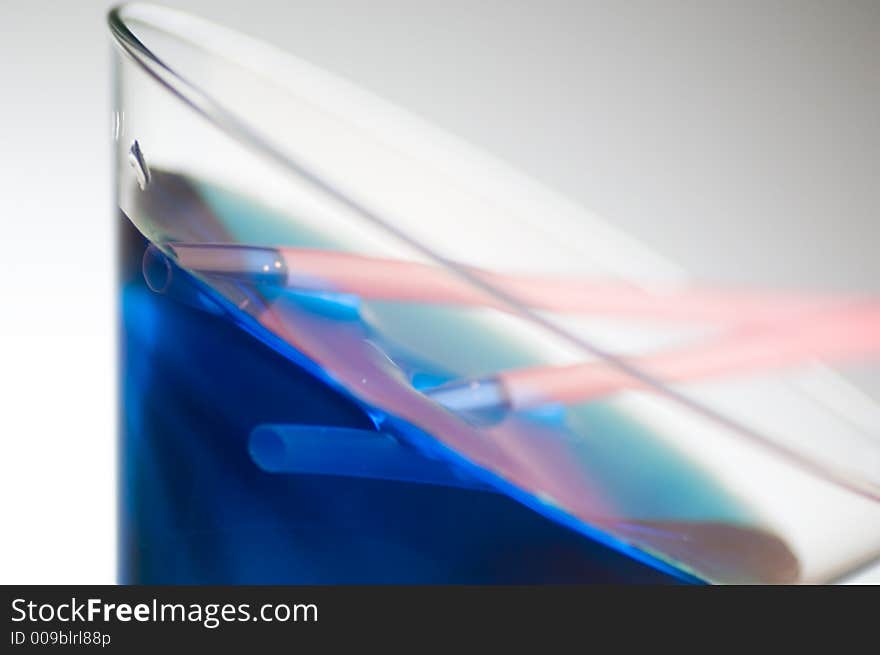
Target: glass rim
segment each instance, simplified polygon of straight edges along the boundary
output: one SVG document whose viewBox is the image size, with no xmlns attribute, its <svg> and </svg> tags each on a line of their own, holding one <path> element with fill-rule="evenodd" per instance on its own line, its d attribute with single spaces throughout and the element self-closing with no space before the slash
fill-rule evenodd
<svg viewBox="0 0 880 655">
<path fill-rule="evenodd" d="M 210 33 L 229 41 L 224 46 L 236 43 L 241 47 L 255 48 L 278 58 L 291 58 L 286 53 L 263 42 L 191 14 L 163 6 L 138 2 L 131 2 L 114 6 L 107 12 L 107 22 L 112 37 L 122 50 L 139 68 L 167 91 L 231 137 L 248 145 L 281 166 L 289 167 L 299 174 L 313 175 L 304 167 L 293 161 L 285 154 L 251 128 L 243 118 L 226 108 L 220 100 L 200 88 L 196 83 L 180 74 L 172 64 L 159 56 L 130 29 L 128 21 L 139 20 L 175 38 L 195 45 L 206 52 L 211 52 L 186 36 L 183 28 L 198 32 L 202 36 Z"/>
</svg>

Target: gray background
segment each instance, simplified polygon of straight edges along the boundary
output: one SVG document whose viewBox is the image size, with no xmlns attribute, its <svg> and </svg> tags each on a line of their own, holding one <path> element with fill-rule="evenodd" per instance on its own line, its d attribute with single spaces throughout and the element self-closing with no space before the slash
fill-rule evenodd
<svg viewBox="0 0 880 655">
<path fill-rule="evenodd" d="M 354 1 L 183 0 L 166 3 L 241 29 L 350 79 L 485 148 L 637 236 L 701 277 L 783 285 L 876 290 L 880 287 L 878 150 L 880 131 L 880 2 L 570 2 Z M 0 119 L 0 421 L 0 519 L 15 529 L 0 547 L 0 582 L 112 582 L 114 575 L 114 341 L 113 258 L 110 168 L 109 42 L 103 15 L 110 3 L 99 0 L 41 2 L 0 0 Z"/>
</svg>

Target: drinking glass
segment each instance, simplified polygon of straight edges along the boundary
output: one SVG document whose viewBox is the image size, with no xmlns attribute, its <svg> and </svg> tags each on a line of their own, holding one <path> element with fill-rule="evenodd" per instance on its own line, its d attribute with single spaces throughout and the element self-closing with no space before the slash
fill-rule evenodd
<svg viewBox="0 0 880 655">
<path fill-rule="evenodd" d="M 876 380 L 880 317 L 875 289 L 823 292 L 704 284 L 615 227 L 476 149 L 329 73 L 235 32 L 168 9 L 133 3 L 110 12 L 115 86 L 113 131 L 119 248 L 120 384 L 120 581 L 128 583 L 440 583 L 646 582 L 789 583 L 833 581 L 880 554 L 880 458 Z"/>
</svg>

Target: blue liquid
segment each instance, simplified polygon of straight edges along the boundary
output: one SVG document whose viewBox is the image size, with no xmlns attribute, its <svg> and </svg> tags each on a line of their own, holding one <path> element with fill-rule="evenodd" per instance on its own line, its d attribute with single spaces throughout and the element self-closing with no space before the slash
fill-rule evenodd
<svg viewBox="0 0 880 655">
<path fill-rule="evenodd" d="M 209 298 L 186 303 L 148 288 L 141 266 L 149 244 L 124 216 L 120 222 L 121 365 L 120 582 L 143 584 L 476 583 L 671 582 L 679 580 L 569 529 L 500 494 L 457 487 L 329 475 L 269 473 L 256 465 L 248 453 L 249 435 L 260 424 L 292 424 L 375 430 L 373 421 L 359 406 L 234 324 L 224 313 L 213 311 Z"/>
<path fill-rule="evenodd" d="M 801 566 L 788 545 L 711 473 L 612 398 L 524 411 L 495 407 L 447 406 L 428 395 L 445 383 L 478 379 L 502 370 L 545 364 L 516 334 L 483 322 L 481 312 L 442 303 L 389 300 L 289 287 L 279 246 L 334 252 L 345 242 L 318 221 L 281 214 L 237 193 L 181 175 L 153 170 L 151 183 L 134 196 L 134 225 L 122 215 L 121 242 L 122 354 L 122 580 L 133 582 L 327 583 L 340 582 L 492 583 L 706 580 L 738 583 L 794 582 Z"/>
</svg>

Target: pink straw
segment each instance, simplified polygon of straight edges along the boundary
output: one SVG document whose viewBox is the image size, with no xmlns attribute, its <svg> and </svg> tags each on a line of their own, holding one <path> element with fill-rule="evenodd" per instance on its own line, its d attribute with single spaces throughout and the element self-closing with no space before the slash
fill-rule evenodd
<svg viewBox="0 0 880 655">
<path fill-rule="evenodd" d="M 843 361 L 880 356 L 880 309 L 869 306 L 837 312 L 798 324 L 794 330 L 791 324 L 765 329 L 734 332 L 715 341 L 634 359 L 632 363 L 651 377 L 665 383 L 679 383 L 757 373 L 800 366 L 813 360 Z M 643 389 L 648 386 L 644 382 L 605 362 L 592 362 L 563 367 L 535 367 L 499 372 L 496 377 L 502 384 L 512 408 L 524 408 L 549 403 L 576 403 L 627 390 Z"/>
<path fill-rule="evenodd" d="M 366 299 L 472 306 L 509 310 L 507 304 L 440 267 L 422 263 L 364 256 L 341 252 L 300 248 L 266 248 L 249 246 L 169 243 L 179 265 L 197 272 L 244 276 L 274 274 L 281 285 L 302 290 L 351 294 Z M 788 293 L 686 288 L 648 290 L 622 282 L 496 273 L 469 267 L 468 272 L 532 309 L 566 313 L 668 321 L 735 324 L 750 323 L 771 323 L 796 316 L 840 307 L 855 299 Z"/>
</svg>

